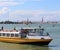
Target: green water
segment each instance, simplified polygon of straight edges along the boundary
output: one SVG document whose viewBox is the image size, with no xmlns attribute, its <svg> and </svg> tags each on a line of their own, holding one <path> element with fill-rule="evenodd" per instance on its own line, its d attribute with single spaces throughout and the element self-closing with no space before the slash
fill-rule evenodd
<svg viewBox="0 0 60 50">
<path fill-rule="evenodd" d="M 54 24 L 54 27 L 53 24 L 29 24 L 28 26 L 30 27 L 38 27 L 39 25 L 43 27 L 44 27 L 46 32 L 50 32 L 49 33 L 53 40 L 51 42 L 48 46 L 44 46 L 32 45 L 23 44 L 19 44 L 7 43 L 0 42 L 0 50 L 60 50 L 60 24 Z M 9 29 L 10 30 L 14 28 L 15 26 L 17 30 L 21 28 L 22 27 L 28 27 L 26 26 L 28 25 L 22 24 L 0 24 L 0 29 L 3 25 L 4 29 Z"/>
</svg>

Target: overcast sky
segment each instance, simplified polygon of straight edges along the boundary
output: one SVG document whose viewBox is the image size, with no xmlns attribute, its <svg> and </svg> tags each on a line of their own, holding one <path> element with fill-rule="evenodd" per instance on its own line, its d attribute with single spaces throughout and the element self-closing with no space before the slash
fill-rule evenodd
<svg viewBox="0 0 60 50">
<path fill-rule="evenodd" d="M 42 17 L 44 20 L 45 21 L 60 21 L 60 0 L 0 0 L 0 21 L 10 20 L 13 21 L 23 21 L 27 20 L 28 17 L 30 21 L 41 21 Z"/>
</svg>

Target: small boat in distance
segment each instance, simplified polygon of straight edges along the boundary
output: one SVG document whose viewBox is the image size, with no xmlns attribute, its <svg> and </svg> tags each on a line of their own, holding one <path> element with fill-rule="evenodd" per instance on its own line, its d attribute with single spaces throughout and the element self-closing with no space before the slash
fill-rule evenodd
<svg viewBox="0 0 60 50">
<path fill-rule="evenodd" d="M 16 30 L 14 27 L 14 30 L 4 30 L 2 26 L 2 29 L 0 29 L 0 42 L 5 42 L 14 43 L 27 44 L 35 44 L 44 45 L 48 45 L 52 40 L 52 39 L 48 33 L 44 33 L 44 28 L 40 27 L 29 27 L 21 28 L 20 30 Z"/>
</svg>

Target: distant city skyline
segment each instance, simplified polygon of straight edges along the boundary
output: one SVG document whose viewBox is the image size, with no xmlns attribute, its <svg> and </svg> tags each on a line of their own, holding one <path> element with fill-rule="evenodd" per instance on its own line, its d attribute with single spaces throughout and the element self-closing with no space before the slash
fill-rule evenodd
<svg viewBox="0 0 60 50">
<path fill-rule="evenodd" d="M 0 21 L 4 21 L 8 20 L 13 21 L 26 21 L 27 19 L 27 18 L 31 21 L 42 21 L 42 19 L 43 17 L 43 21 L 47 22 L 48 21 L 60 21 L 60 0 L 0 0 Z"/>
</svg>

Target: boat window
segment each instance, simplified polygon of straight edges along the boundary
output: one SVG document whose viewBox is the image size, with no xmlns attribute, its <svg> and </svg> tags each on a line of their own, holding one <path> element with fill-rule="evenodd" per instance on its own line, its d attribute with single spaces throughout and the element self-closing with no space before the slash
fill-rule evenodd
<svg viewBox="0 0 60 50">
<path fill-rule="evenodd" d="M 20 35 L 16 34 L 15 33 L 15 37 L 18 37 Z"/>
<path fill-rule="evenodd" d="M 11 37 L 14 37 L 14 34 L 11 34 Z"/>
<path fill-rule="evenodd" d="M 1 37 L 1 32 L 0 35 Z"/>
<path fill-rule="evenodd" d="M 38 32 L 38 34 L 36 33 L 30 33 L 27 35 L 32 36 L 40 36 Z"/>
<path fill-rule="evenodd" d="M 29 29 L 29 33 L 35 33 L 33 32 L 39 33 L 42 31 L 39 29 Z"/>
<path fill-rule="evenodd" d="M 29 33 L 35 32 L 37 30 L 31 29 L 29 29 Z"/>
<path fill-rule="evenodd" d="M 30 34 L 32 31 L 32 29 L 30 29 L 29 32 Z"/>
<path fill-rule="evenodd" d="M 3 36 L 5 36 L 5 33 L 3 33 Z"/>
<path fill-rule="evenodd" d="M 40 29 L 36 29 L 36 33 L 40 33 Z"/>
<path fill-rule="evenodd" d="M 7 33 L 8 38 L 9 36 L 11 35 Z"/>
</svg>

